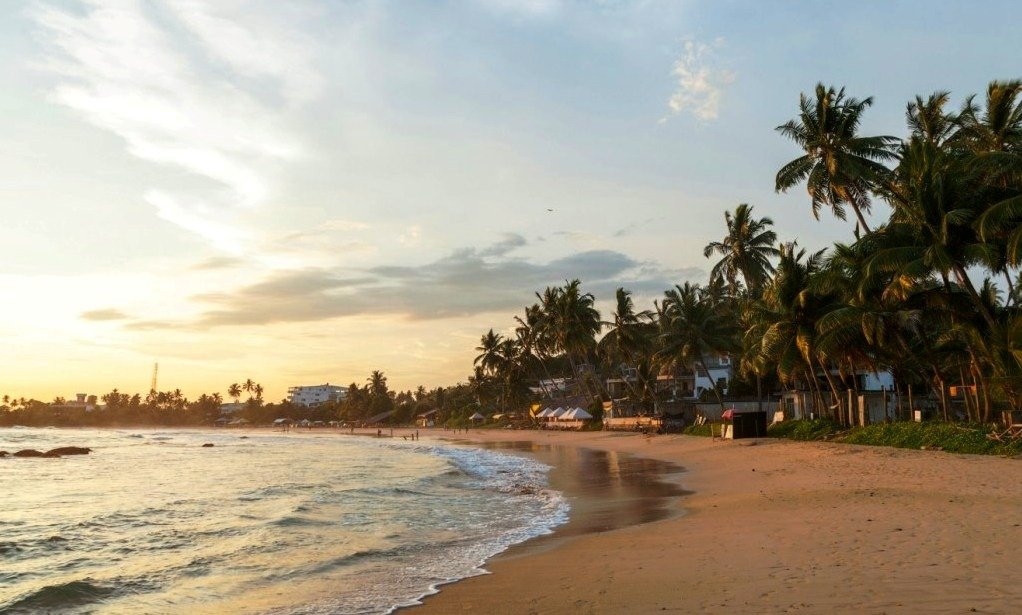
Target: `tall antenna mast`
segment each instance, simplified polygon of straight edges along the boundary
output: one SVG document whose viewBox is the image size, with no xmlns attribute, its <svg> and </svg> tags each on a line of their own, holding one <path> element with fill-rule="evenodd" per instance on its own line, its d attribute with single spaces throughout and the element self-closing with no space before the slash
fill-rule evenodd
<svg viewBox="0 0 1022 615">
<path fill-rule="evenodd" d="M 151 392 L 156 392 L 157 390 L 158 365 L 157 361 L 154 365 L 152 374 L 151 385 L 151 389 L 150 387 Z"/>
</svg>

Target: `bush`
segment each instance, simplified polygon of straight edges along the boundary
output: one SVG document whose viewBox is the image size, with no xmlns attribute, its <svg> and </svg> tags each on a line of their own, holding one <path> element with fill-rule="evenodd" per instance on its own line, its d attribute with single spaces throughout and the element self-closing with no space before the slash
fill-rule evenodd
<svg viewBox="0 0 1022 615">
<path fill-rule="evenodd" d="M 768 427 L 768 436 L 772 437 L 803 441 L 822 440 L 840 431 L 840 426 L 829 419 L 815 419 L 813 420 L 804 420 L 784 421 Z"/>
<path fill-rule="evenodd" d="M 1022 442 L 1003 443 L 990 439 L 986 436 L 995 430 L 993 425 L 932 422 L 919 423 L 911 422 L 896 422 L 871 425 L 855 429 L 841 439 L 845 443 L 918 449 L 922 448 L 937 449 L 955 453 L 977 454 L 1016 455 L 1022 452 Z"/>
<path fill-rule="evenodd" d="M 704 424 L 702 425 L 692 425 L 685 428 L 682 433 L 689 435 L 707 437 L 711 436 L 711 424 Z"/>
</svg>

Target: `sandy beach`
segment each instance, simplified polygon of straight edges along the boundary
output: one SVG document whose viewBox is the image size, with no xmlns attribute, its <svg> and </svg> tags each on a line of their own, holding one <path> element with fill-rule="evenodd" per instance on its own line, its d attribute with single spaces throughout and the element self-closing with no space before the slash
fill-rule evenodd
<svg viewBox="0 0 1022 615">
<path fill-rule="evenodd" d="M 1022 483 L 1016 482 L 1019 460 L 834 444 L 768 440 L 729 442 L 686 436 L 644 437 L 636 434 L 474 430 L 467 434 L 424 430 L 423 437 L 457 438 L 480 443 L 513 441 L 630 455 L 681 465 L 685 470 L 668 478 L 689 493 L 671 500 L 672 513 L 638 525 L 575 533 L 525 544 L 486 563 L 490 574 L 447 585 L 411 613 L 607 613 L 692 612 L 765 613 L 1022 612 L 1022 589 L 1011 577 L 1022 561 L 1017 545 L 1022 537 Z M 573 511 L 576 518 L 587 514 L 585 508 Z"/>
</svg>

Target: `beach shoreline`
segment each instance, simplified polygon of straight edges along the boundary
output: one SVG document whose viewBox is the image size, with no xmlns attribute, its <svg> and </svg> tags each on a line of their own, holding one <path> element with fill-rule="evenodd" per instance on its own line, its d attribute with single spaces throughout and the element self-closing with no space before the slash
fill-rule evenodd
<svg viewBox="0 0 1022 615">
<path fill-rule="evenodd" d="M 531 540 L 494 557 L 483 566 L 490 573 L 440 586 L 440 591 L 401 611 L 421 613 L 482 612 L 490 613 L 763 612 L 974 612 L 1001 613 L 1022 611 L 1022 589 L 1011 583 L 1007 573 L 1022 562 L 1012 546 L 1021 536 L 1022 485 L 1004 479 L 1018 470 L 1018 461 L 1004 458 L 824 443 L 803 443 L 780 440 L 724 441 L 687 436 L 644 437 L 638 434 L 605 432 L 500 431 L 480 429 L 457 433 L 441 430 L 421 430 L 421 436 L 483 446 L 493 442 L 524 441 L 564 448 L 600 450 L 673 463 L 686 469 L 676 479 L 691 493 L 672 503 L 685 512 L 648 523 L 571 536 L 548 544 Z"/>
</svg>

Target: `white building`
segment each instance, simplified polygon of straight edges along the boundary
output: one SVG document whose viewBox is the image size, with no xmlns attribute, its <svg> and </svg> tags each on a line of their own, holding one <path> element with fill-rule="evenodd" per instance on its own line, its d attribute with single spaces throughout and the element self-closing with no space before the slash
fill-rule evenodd
<svg viewBox="0 0 1022 615">
<path fill-rule="evenodd" d="M 295 386 L 288 388 L 288 399 L 292 404 L 310 407 L 314 407 L 330 401 L 334 401 L 345 400 L 347 393 L 347 387 L 332 385 L 328 383 L 321 385 Z"/>
</svg>

